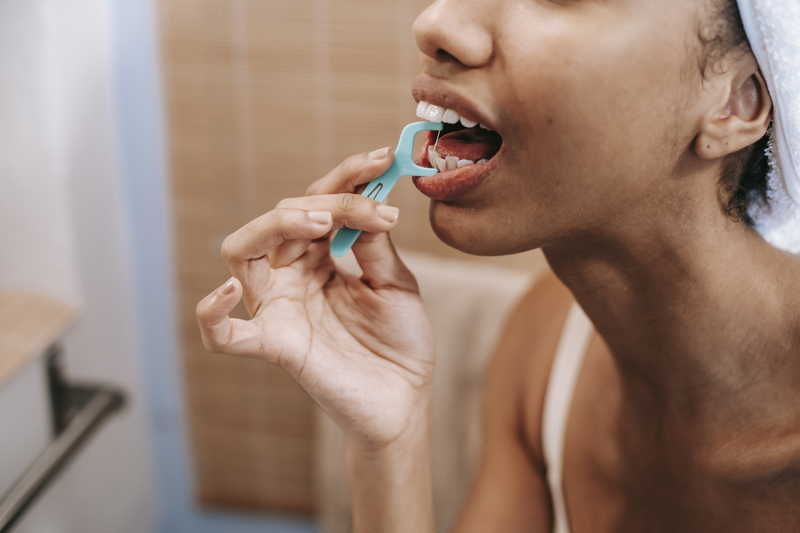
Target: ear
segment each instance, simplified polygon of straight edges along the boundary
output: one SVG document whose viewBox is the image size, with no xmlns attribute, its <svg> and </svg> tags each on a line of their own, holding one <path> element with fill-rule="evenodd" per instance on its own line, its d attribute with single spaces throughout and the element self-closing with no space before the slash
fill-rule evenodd
<svg viewBox="0 0 800 533">
<path fill-rule="evenodd" d="M 704 159 L 717 159 L 736 152 L 757 142 L 766 132 L 771 120 L 772 103 L 767 86 L 760 71 L 756 60 L 752 53 L 748 53 L 734 61 L 716 83 L 710 84 L 710 90 L 718 91 L 719 97 L 706 118 L 702 122 L 694 144 L 697 155 Z"/>
</svg>

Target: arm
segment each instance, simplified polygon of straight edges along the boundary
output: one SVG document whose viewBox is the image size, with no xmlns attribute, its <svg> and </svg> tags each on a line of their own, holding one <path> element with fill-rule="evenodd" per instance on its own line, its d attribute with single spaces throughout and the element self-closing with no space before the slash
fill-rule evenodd
<svg viewBox="0 0 800 533">
<path fill-rule="evenodd" d="M 309 190 L 310 196 L 284 200 L 278 206 L 226 238 L 221 253 L 233 278 L 198 304 L 197 317 L 205 346 L 213 352 L 260 358 L 285 368 L 346 434 L 356 532 L 434 532 L 428 442 L 430 388 L 435 354 L 432 333 L 414 278 L 397 255 L 386 233 L 396 224 L 396 210 L 354 193 L 357 187 L 381 175 L 392 162 L 391 150 L 351 157 Z M 364 274 L 360 278 L 339 270 L 329 255 L 329 232 L 345 225 L 365 232 L 351 248 Z M 227 316 L 242 299 L 252 319 L 240 320 Z"/>
<path fill-rule="evenodd" d="M 373 532 L 389 533 L 396 532 L 434 533 L 434 520 L 430 463 L 429 427 L 430 423 L 429 408 L 426 402 L 419 407 L 413 422 L 401 438 L 380 449 L 367 449 L 352 440 L 347 442 L 347 465 L 352 497 L 354 533 Z"/>
</svg>

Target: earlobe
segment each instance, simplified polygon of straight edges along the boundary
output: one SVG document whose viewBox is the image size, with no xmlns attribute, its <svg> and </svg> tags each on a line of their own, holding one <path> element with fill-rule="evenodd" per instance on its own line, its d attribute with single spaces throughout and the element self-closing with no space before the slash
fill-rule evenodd
<svg viewBox="0 0 800 533">
<path fill-rule="evenodd" d="M 731 77 L 727 87 L 728 97 L 724 104 L 713 111 L 703 124 L 695 140 L 695 150 L 698 156 L 704 159 L 717 159 L 736 152 L 751 145 L 764 136 L 771 120 L 772 103 L 767 86 L 752 54 L 746 54 L 731 70 L 737 74 Z"/>
</svg>

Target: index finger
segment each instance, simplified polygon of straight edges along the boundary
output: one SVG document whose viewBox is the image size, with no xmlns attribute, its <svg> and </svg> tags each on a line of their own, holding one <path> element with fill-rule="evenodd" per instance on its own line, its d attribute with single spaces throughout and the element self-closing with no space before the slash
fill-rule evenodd
<svg viewBox="0 0 800 533">
<path fill-rule="evenodd" d="M 223 242 L 221 252 L 222 257 L 228 268 L 233 272 L 237 270 L 237 265 L 251 260 L 264 258 L 279 245 L 288 240 L 310 240 L 322 237 L 330 231 L 333 221 L 330 212 L 318 212 L 295 208 L 278 208 L 257 218 L 227 237 Z"/>
<path fill-rule="evenodd" d="M 354 193 L 357 187 L 378 177 L 388 169 L 394 159 L 394 150 L 389 146 L 372 152 L 355 155 L 348 158 L 324 177 L 312 184 L 306 191 L 306 196 L 341 193 Z"/>
</svg>

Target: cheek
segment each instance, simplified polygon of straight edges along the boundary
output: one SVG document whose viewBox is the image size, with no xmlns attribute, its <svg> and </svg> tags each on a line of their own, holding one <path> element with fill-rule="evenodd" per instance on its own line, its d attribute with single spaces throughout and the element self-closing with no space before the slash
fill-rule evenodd
<svg viewBox="0 0 800 533">
<path fill-rule="evenodd" d="M 446 243 L 465 252 L 483 255 L 507 254 L 542 246 L 574 234 L 580 228 L 599 227 L 652 203 L 653 193 L 682 152 L 685 135 L 681 138 L 681 117 L 685 109 L 681 94 L 685 94 L 685 54 L 672 38 L 648 34 L 650 30 L 639 28 L 622 33 L 609 22 L 603 35 L 556 24 L 544 25 L 545 31 L 532 32 L 525 25 L 507 27 L 499 46 L 503 51 L 502 60 L 492 74 L 492 93 L 507 129 L 504 133 L 505 160 L 478 203 L 457 206 L 432 202 L 430 217 L 435 232 Z"/>
<path fill-rule="evenodd" d="M 570 34 L 544 34 L 516 52 L 517 60 L 507 61 L 506 84 L 497 88 L 504 92 L 503 99 L 512 104 L 508 117 L 517 116 L 511 141 L 517 168 L 534 169 L 537 176 L 558 177 L 565 194 L 600 194 L 604 192 L 613 197 L 637 193 L 637 187 L 664 167 L 663 153 L 675 154 L 676 116 L 679 112 L 684 75 L 682 58 L 665 52 L 666 43 L 629 32 L 622 35 L 613 34 L 583 38 Z M 533 183 L 546 188 L 553 182 L 536 179 Z"/>
</svg>

